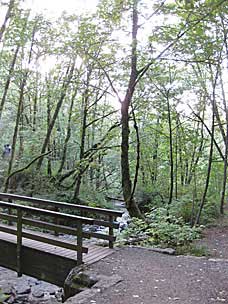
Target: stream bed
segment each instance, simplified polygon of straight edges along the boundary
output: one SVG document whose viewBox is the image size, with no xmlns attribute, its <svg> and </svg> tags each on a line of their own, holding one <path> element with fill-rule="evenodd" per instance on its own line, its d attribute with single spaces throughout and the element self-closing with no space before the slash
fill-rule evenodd
<svg viewBox="0 0 228 304">
<path fill-rule="evenodd" d="M 16 272 L 0 267 L 0 303 L 21 304 L 29 303 L 32 304 L 39 304 L 43 303 L 47 304 L 53 303 L 53 304 L 57 303 L 61 303 L 62 298 L 62 290 L 60 287 L 47 283 L 48 282 L 41 281 L 31 277 L 23 275 L 22 277 L 18 278 Z M 4 297 L 5 299 L 3 303 Z"/>
</svg>

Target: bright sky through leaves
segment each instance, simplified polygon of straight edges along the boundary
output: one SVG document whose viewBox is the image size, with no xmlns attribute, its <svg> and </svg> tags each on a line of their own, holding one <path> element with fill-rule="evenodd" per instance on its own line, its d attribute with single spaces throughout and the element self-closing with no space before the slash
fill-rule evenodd
<svg viewBox="0 0 228 304">
<path fill-rule="evenodd" d="M 50 16 L 54 16 L 61 15 L 62 12 L 65 11 L 68 13 L 76 14 L 81 13 L 88 11 L 94 11 L 96 7 L 98 1 L 96 0 L 63 0 L 65 1 L 59 0 L 26 0 L 25 2 L 28 7 L 32 8 L 32 11 L 40 13 L 41 12 L 45 14 Z"/>
</svg>

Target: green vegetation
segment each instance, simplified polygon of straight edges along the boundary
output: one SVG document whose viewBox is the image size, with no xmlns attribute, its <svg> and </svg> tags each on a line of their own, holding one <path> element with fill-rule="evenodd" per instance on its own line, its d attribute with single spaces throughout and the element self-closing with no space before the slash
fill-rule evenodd
<svg viewBox="0 0 228 304">
<path fill-rule="evenodd" d="M 5 302 L 10 296 L 9 295 L 5 295 L 0 288 L 0 303 L 5 303 Z"/>
<path fill-rule="evenodd" d="M 112 207 L 105 197 L 122 197 L 130 215 L 133 219 L 127 233 L 137 235 L 141 233 L 149 237 L 142 243 L 149 244 L 162 244 L 176 247 L 185 245 L 200 236 L 198 226 L 211 224 L 225 212 L 228 156 L 228 95 L 227 91 L 228 33 L 228 5 L 226 0 L 179 1 L 115 0 L 100 0 L 94 14 L 79 15 L 75 12 L 65 12 L 56 20 L 27 8 L 22 0 L 9 0 L 0 3 L 1 12 L 0 21 L 0 130 L 1 146 L 11 145 L 10 153 L 4 152 L 0 161 L 0 190 L 108 208 Z"/>
<path fill-rule="evenodd" d="M 201 229 L 198 227 L 191 228 L 189 225 L 185 224 L 182 218 L 178 218 L 170 215 L 168 217 L 166 208 L 158 208 L 150 213 L 146 213 L 146 219 L 145 221 L 141 219 L 133 218 L 127 229 L 123 232 L 121 237 L 124 239 L 131 239 L 132 237 L 136 240 L 135 242 L 141 245 L 148 246 L 152 246 L 171 247 L 175 248 L 185 246 L 194 240 L 198 239 L 200 236 Z"/>
<path fill-rule="evenodd" d="M 209 254 L 208 250 L 205 246 L 201 246 L 190 243 L 189 244 L 177 247 L 176 250 L 176 255 L 191 255 L 200 257 L 203 256 L 209 256 Z"/>
</svg>

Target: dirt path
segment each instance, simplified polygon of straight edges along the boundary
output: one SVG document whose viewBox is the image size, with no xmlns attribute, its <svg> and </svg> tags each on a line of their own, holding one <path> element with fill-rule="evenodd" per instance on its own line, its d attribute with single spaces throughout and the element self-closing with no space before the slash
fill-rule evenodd
<svg viewBox="0 0 228 304">
<path fill-rule="evenodd" d="M 208 228 L 204 229 L 203 236 L 202 240 L 198 241 L 196 245 L 203 246 L 207 249 L 210 256 L 212 257 L 226 259 L 228 260 L 228 215 L 223 216 L 225 217 L 219 219 L 215 226 Z"/>
<path fill-rule="evenodd" d="M 197 245 L 206 247 L 210 257 L 174 256 L 165 255 L 153 252 L 146 249 L 134 248 L 122 248 L 113 255 L 93 265 L 91 269 L 96 272 L 110 276 L 116 274 L 122 278 L 122 281 L 108 290 L 105 290 L 92 297 L 88 303 L 101 304 L 170 304 L 178 303 L 183 304 L 217 304 L 224 303 L 228 304 L 228 216 L 220 220 L 216 227 L 206 228 L 203 234 L 203 239 L 197 242 Z"/>
<path fill-rule="evenodd" d="M 93 265 L 92 270 L 101 274 L 110 275 L 117 274 L 122 277 L 122 281 L 108 290 L 105 290 L 91 298 L 87 303 L 106 304 L 171 304 L 177 303 L 184 304 L 211 304 L 228 303 L 228 261 L 216 261 L 212 259 L 180 256 L 171 256 L 152 252 L 146 249 L 132 248 L 123 248 L 111 256 Z"/>
<path fill-rule="evenodd" d="M 103 275 L 113 277 L 117 274 L 122 280 L 108 289 L 99 289 L 99 292 L 93 293 L 89 289 L 89 297 L 79 301 L 72 299 L 69 303 L 76 304 L 179 304 L 219 304 L 223 303 L 228 304 L 228 215 L 215 227 L 208 228 L 204 232 L 204 238 L 198 242 L 198 245 L 203 245 L 207 247 L 210 253 L 210 257 L 174 256 L 156 253 L 147 249 L 127 247 L 118 250 L 112 255 L 92 265 L 90 268 L 93 272 Z M 9 280 L 0 268 L 0 271 L 3 277 L 2 282 L 8 284 Z M 41 303 L 49 304 L 53 304 L 53 299 L 50 298 Z M 17 303 L 38 303 L 37 301 L 23 300 L 23 302 L 14 302 Z"/>
</svg>

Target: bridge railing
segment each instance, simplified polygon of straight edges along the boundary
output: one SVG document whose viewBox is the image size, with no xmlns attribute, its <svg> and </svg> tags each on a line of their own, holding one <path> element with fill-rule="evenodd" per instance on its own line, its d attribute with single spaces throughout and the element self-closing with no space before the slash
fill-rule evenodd
<svg viewBox="0 0 228 304">
<path fill-rule="evenodd" d="M 92 218 L 93 222 L 92 225 L 102 226 L 108 228 L 108 235 L 101 232 L 97 231 L 92 232 L 92 231 L 83 232 L 83 237 L 92 237 L 109 241 L 109 248 L 113 248 L 113 246 L 115 239 L 114 233 L 114 229 L 118 229 L 120 223 L 116 222 L 116 217 L 121 217 L 123 213 L 122 211 L 113 210 L 101 208 L 98 208 L 87 206 L 75 204 L 42 199 L 6 193 L 0 193 L 0 199 L 6 199 L 10 201 L 10 202 L 17 201 L 22 203 L 26 202 L 35 206 L 41 207 L 45 209 L 53 209 L 54 207 L 55 212 L 63 211 L 68 214 L 70 212 L 75 213 L 79 213 L 80 217 Z M 61 232 L 57 230 L 59 229 L 55 229 L 56 232 Z M 42 223 L 40 227 L 44 227 Z M 83 224 L 87 224 L 84 221 Z"/>
<path fill-rule="evenodd" d="M 41 209 L 12 203 L 4 202 L 0 201 L 0 208 L 3 209 L 7 208 L 9 210 L 14 211 L 14 214 L 9 214 L 2 212 L 0 214 L 0 219 L 5 220 L 12 222 L 16 222 L 16 227 L 0 224 L 0 231 L 11 234 L 16 235 L 17 239 L 17 271 L 20 276 L 22 274 L 21 267 L 22 237 L 26 238 L 64 248 L 74 250 L 77 252 L 77 263 L 78 265 L 82 264 L 82 254 L 88 252 L 88 248 L 83 247 L 83 238 L 89 238 L 90 236 L 83 232 L 83 224 L 87 224 L 92 225 L 94 220 L 89 218 L 79 216 L 66 214 L 64 213 Z M 75 235 L 77 240 L 77 244 L 73 244 L 63 240 L 58 240 L 52 237 L 39 234 L 32 231 L 22 229 L 23 224 L 24 225 L 36 227 L 41 227 L 46 229 L 68 234 Z M 69 227 L 46 222 L 30 218 L 29 215 L 41 215 L 49 218 L 52 217 L 59 219 L 69 220 L 73 220 L 76 224 L 76 228 Z"/>
</svg>

